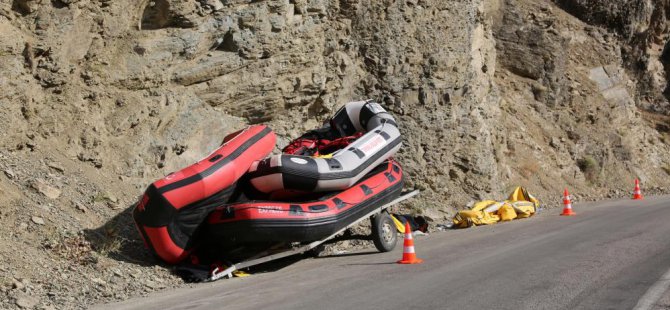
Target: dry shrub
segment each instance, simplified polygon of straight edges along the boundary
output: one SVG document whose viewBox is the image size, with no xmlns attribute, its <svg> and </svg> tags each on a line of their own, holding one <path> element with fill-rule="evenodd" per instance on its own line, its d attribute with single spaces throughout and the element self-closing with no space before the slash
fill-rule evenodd
<svg viewBox="0 0 670 310">
<path fill-rule="evenodd" d="M 584 175 L 587 181 L 594 183 L 597 179 L 600 169 L 599 164 L 597 160 L 591 156 L 587 155 L 577 161 L 577 165 Z"/>
<path fill-rule="evenodd" d="M 75 236 L 68 236 L 60 237 L 55 240 L 47 240 L 43 245 L 47 250 L 51 250 L 52 253 L 69 261 L 79 264 L 84 265 L 96 263 L 97 259 L 93 256 L 91 243 L 82 235 L 77 235 Z"/>
</svg>

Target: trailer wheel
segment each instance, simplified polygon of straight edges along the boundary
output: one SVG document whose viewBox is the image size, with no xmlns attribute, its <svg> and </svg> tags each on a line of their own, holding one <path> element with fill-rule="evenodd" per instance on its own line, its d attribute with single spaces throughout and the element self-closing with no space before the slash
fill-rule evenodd
<svg viewBox="0 0 670 310">
<path fill-rule="evenodd" d="M 388 252 L 394 249 L 398 238 L 396 228 L 392 218 L 385 210 L 380 213 L 375 215 L 371 218 L 372 226 L 372 239 L 376 248 L 381 252 Z"/>
</svg>

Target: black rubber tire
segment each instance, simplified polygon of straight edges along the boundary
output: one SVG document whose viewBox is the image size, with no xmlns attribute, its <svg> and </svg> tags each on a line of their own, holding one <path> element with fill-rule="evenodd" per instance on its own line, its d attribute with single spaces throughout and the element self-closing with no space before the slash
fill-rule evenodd
<svg viewBox="0 0 670 310">
<path fill-rule="evenodd" d="M 372 239 L 376 248 L 381 252 L 387 252 L 391 251 L 395 248 L 398 238 L 397 230 L 394 223 L 392 218 L 386 211 L 382 211 L 382 212 L 378 214 L 371 217 L 372 227 Z"/>
</svg>

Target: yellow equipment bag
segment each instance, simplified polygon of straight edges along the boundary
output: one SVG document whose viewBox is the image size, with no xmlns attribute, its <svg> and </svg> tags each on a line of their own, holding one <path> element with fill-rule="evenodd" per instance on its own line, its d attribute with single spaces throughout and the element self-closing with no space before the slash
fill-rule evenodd
<svg viewBox="0 0 670 310">
<path fill-rule="evenodd" d="M 522 201 L 530 202 L 534 205 L 535 209 L 539 207 L 539 201 L 524 188 L 519 186 L 520 187 L 516 187 L 507 200 L 513 202 L 524 202 Z"/>
<path fill-rule="evenodd" d="M 484 210 L 498 202 L 491 200 L 486 200 L 475 203 L 471 209 L 472 210 L 463 210 L 458 212 L 454 218 L 453 222 L 455 226 L 461 228 L 465 228 L 478 225 L 487 225 L 496 223 L 500 220 L 499 216 L 494 212 L 485 212 Z"/>
<path fill-rule="evenodd" d="M 518 218 L 527 218 L 533 215 L 536 211 L 537 206 L 539 206 L 539 201 L 535 200 L 537 202 L 525 201 L 520 201 L 512 202 L 511 204 L 515 211 L 516 211 Z"/>
<path fill-rule="evenodd" d="M 501 221 L 510 221 L 516 218 L 517 218 L 517 214 L 514 208 L 509 203 L 505 203 L 499 210 L 498 208 L 498 214 L 500 218 Z"/>
<path fill-rule="evenodd" d="M 525 190 L 523 187 L 517 187 L 510 195 L 508 199 L 504 201 L 485 200 L 475 203 L 470 210 L 466 210 L 458 211 L 453 220 L 454 227 L 465 228 L 478 225 L 487 225 L 494 224 L 500 221 L 510 221 L 517 218 L 527 218 L 533 215 L 539 206 L 539 201 Z"/>
</svg>

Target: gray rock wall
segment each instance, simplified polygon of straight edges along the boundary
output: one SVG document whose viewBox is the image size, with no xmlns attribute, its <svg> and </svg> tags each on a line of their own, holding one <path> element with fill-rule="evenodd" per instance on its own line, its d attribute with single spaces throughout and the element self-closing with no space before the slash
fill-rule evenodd
<svg viewBox="0 0 670 310">
<path fill-rule="evenodd" d="M 614 1 L 572 0 L 553 0 L 567 11 L 588 23 L 605 27 L 620 35 L 623 45 L 622 50 L 627 69 L 634 74 L 639 82 L 637 96 L 639 105 L 645 109 L 658 113 L 670 114 L 668 83 L 670 77 L 667 58 L 663 54 L 670 41 L 670 29 L 668 22 L 670 18 L 670 1 L 665 0 L 645 1 L 626 0 Z"/>
</svg>

